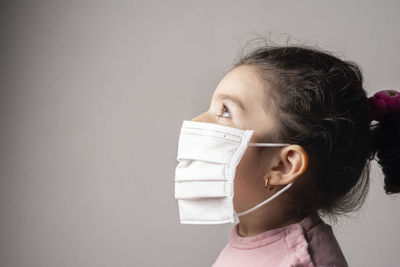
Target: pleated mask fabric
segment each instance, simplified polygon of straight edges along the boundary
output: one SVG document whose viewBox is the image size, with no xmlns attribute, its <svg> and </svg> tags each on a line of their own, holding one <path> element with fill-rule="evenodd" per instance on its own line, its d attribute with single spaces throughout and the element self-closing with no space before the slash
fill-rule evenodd
<svg viewBox="0 0 400 267">
<path fill-rule="evenodd" d="M 246 130 L 210 123 L 184 120 L 182 126 L 179 137 L 177 159 L 178 163 L 175 170 L 175 197 L 178 201 L 180 221 L 183 224 L 213 224 L 234 223 L 235 213 L 233 205 L 234 185 L 234 179 L 237 166 L 249 144 L 256 146 L 280 146 L 289 144 L 268 143 L 249 143 L 254 131 L 252 130 Z"/>
</svg>

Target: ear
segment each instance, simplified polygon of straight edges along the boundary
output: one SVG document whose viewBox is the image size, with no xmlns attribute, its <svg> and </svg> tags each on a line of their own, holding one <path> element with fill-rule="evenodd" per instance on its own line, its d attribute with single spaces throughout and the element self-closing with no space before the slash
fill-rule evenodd
<svg viewBox="0 0 400 267">
<path fill-rule="evenodd" d="M 308 167 L 308 161 L 309 159 L 308 154 L 302 146 L 296 145 L 290 145 L 281 149 L 276 160 L 269 171 L 264 178 L 265 181 L 268 175 L 270 177 L 269 184 L 273 186 L 274 185 L 285 185 L 290 183 L 294 181 L 298 178 L 305 172 Z"/>
</svg>

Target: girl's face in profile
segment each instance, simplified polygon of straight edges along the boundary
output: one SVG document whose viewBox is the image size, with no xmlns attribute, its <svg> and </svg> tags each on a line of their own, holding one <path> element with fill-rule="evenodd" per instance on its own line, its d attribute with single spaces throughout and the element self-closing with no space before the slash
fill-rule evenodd
<svg viewBox="0 0 400 267">
<path fill-rule="evenodd" d="M 268 90 L 272 89 L 257 76 L 254 69 L 250 66 L 242 65 L 232 70 L 224 76 L 213 93 L 209 109 L 205 112 L 194 118 L 193 121 L 206 122 L 242 129 L 252 129 L 254 132 L 250 142 L 262 142 L 262 138 L 267 135 L 272 136 L 276 134 L 276 125 L 270 113 L 266 112 L 265 101 Z M 268 147 L 270 148 L 248 147 L 237 168 L 234 183 L 234 205 L 236 212 L 241 212 L 250 208 L 264 199 L 267 193 L 264 185 L 265 181 L 265 177 L 272 163 L 272 157 L 279 148 Z"/>
</svg>

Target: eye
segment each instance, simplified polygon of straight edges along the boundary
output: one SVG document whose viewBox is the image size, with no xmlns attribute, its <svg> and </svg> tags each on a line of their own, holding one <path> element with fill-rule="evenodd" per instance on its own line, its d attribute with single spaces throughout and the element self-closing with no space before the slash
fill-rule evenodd
<svg viewBox="0 0 400 267">
<path fill-rule="evenodd" d="M 219 117 L 230 118 L 231 118 L 230 112 L 228 108 L 223 104 L 222 115 L 218 115 Z"/>
</svg>

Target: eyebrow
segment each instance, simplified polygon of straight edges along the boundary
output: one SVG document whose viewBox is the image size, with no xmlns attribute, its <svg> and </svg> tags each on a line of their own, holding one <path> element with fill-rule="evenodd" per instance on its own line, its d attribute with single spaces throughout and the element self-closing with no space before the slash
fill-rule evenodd
<svg viewBox="0 0 400 267">
<path fill-rule="evenodd" d="M 244 111 L 245 111 L 244 105 L 242 103 L 237 96 L 224 94 L 219 94 L 217 98 L 221 100 L 229 100 L 235 103 L 238 107 Z"/>
</svg>

